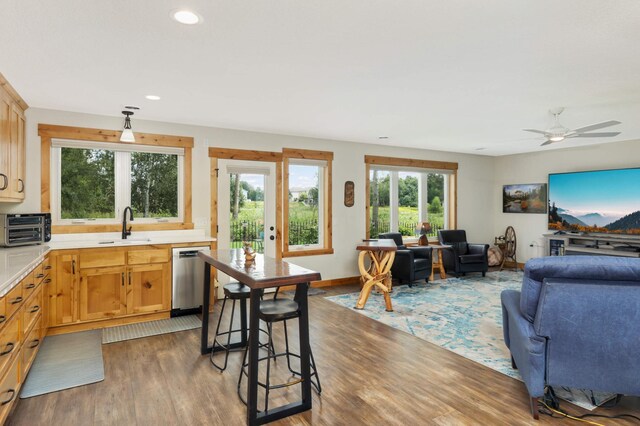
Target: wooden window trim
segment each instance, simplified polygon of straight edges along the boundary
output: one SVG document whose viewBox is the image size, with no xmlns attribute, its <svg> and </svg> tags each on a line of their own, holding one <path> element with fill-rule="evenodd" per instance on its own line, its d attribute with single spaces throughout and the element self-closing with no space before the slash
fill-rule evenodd
<svg viewBox="0 0 640 426">
<path fill-rule="evenodd" d="M 369 222 L 370 214 L 370 175 L 371 165 L 402 167 L 419 168 L 424 169 L 450 171 L 447 175 L 447 182 L 448 200 L 454 200 L 453 206 L 451 206 L 451 201 L 449 201 L 450 207 L 448 210 L 448 227 L 451 229 L 457 229 L 457 208 L 458 204 L 457 195 L 457 184 L 458 180 L 457 176 L 458 166 L 458 162 L 449 162 L 429 160 L 399 158 L 365 155 L 365 233 L 366 239 L 371 239 Z"/>
<path fill-rule="evenodd" d="M 283 189 L 282 193 L 283 203 L 283 257 L 294 257 L 324 255 L 334 253 L 332 245 L 332 170 L 333 152 L 299 149 L 283 148 L 282 152 L 284 173 L 283 174 Z M 289 250 L 289 199 L 288 195 L 289 183 L 289 159 L 299 159 L 323 160 L 327 162 L 326 171 L 323 175 L 325 189 L 323 194 L 318 196 L 324 196 L 323 227 L 323 246 L 320 248 L 316 248 L 293 250 Z"/>
<path fill-rule="evenodd" d="M 43 124 L 38 124 L 38 134 L 41 139 L 41 212 L 51 212 L 50 176 L 51 166 L 51 139 L 59 139 L 80 140 L 90 142 L 101 142 L 120 143 L 121 131 Z M 194 139 L 190 137 L 142 133 L 134 132 L 137 145 L 146 145 L 184 148 L 183 217 L 183 222 L 153 223 L 136 224 L 134 220 L 131 224 L 133 231 L 178 230 L 193 229 L 192 216 L 192 149 L 194 145 Z M 121 230 L 121 224 L 59 225 L 52 225 L 52 234 L 86 233 L 117 232 Z"/>
<path fill-rule="evenodd" d="M 231 159 L 249 161 L 254 161 L 275 162 L 276 176 L 276 228 L 275 232 L 276 238 L 276 260 L 282 259 L 282 196 L 283 192 L 282 175 L 282 154 L 277 152 L 260 151 L 220 148 L 209 148 L 210 166 L 210 183 L 211 209 L 210 213 L 211 217 L 211 237 L 217 239 L 218 233 L 218 159 Z"/>
</svg>

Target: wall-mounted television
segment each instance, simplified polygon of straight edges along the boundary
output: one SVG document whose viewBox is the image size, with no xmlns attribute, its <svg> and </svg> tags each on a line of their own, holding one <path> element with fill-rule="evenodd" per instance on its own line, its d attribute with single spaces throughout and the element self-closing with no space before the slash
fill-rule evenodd
<svg viewBox="0 0 640 426">
<path fill-rule="evenodd" d="M 574 232 L 626 234 L 640 234 L 640 168 L 622 169 L 549 174 L 548 188 L 549 194 L 548 226 L 550 230 Z"/>
</svg>

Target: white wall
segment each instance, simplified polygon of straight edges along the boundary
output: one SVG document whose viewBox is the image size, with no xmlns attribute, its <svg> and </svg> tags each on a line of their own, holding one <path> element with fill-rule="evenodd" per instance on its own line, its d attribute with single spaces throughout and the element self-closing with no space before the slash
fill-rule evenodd
<svg viewBox="0 0 640 426">
<path fill-rule="evenodd" d="M 284 147 L 334 151 L 333 177 L 333 245 L 336 252 L 332 255 L 294 258 L 293 262 L 320 271 L 325 279 L 345 277 L 357 275 L 355 244 L 365 236 L 365 175 L 364 154 L 458 162 L 458 227 L 467 230 L 471 241 L 493 241 L 493 209 L 489 202 L 493 199 L 494 183 L 493 168 L 494 158 L 485 156 L 389 147 L 384 146 L 271 134 L 139 120 L 133 118 L 134 131 L 153 133 L 192 136 L 195 140 L 193 159 L 193 219 L 196 227 L 209 230 L 210 192 L 208 146 L 279 151 Z M 122 118 L 32 108 L 27 111 L 27 172 L 25 201 L 18 205 L 0 204 L 0 212 L 40 212 L 40 140 L 37 134 L 38 123 L 112 129 L 119 129 L 122 125 Z M 347 179 L 355 182 L 355 205 L 350 208 L 345 207 L 343 201 L 344 183 Z"/>
<path fill-rule="evenodd" d="M 501 204 L 502 185 L 507 184 L 542 183 L 547 182 L 549 173 L 595 170 L 635 167 L 640 167 L 640 140 L 631 141 L 593 145 L 578 148 L 544 151 L 533 153 L 496 157 L 495 162 L 495 186 L 493 190 L 496 208 L 494 226 L 494 232 L 496 236 L 504 233 L 506 227 L 510 225 L 514 227 L 518 240 L 517 258 L 519 262 L 523 262 L 532 257 L 543 255 L 541 235 L 547 232 L 547 214 L 530 214 L 502 213 Z M 535 247 L 530 247 L 531 243 L 535 243 Z"/>
</svg>

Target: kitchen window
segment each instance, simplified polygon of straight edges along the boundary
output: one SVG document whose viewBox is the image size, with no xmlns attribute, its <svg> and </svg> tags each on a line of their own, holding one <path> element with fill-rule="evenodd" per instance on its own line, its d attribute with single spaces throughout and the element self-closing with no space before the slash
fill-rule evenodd
<svg viewBox="0 0 640 426">
<path fill-rule="evenodd" d="M 331 165 L 334 154 L 330 152 L 292 149 L 284 148 L 283 153 L 284 181 L 284 245 L 283 256 L 288 257 L 297 256 L 327 254 L 333 253 L 332 244 L 331 216 L 332 212 L 331 203 Z"/>
<path fill-rule="evenodd" d="M 53 139 L 51 147 L 51 210 L 54 223 L 60 225 L 112 223 L 121 221 L 123 211 L 126 206 L 132 206 L 137 223 L 183 222 L 183 188 L 184 148 L 60 140 Z"/>
</svg>

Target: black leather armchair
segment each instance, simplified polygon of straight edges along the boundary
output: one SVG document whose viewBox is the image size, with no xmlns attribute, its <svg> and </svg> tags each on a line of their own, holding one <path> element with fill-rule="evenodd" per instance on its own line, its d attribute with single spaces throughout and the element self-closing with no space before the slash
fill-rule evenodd
<svg viewBox="0 0 640 426">
<path fill-rule="evenodd" d="M 466 237 L 466 232 L 463 230 L 439 230 L 438 235 L 440 244 L 450 246 L 450 249 L 441 250 L 444 266 L 447 273 L 453 273 L 456 277 L 467 272 L 481 272 L 484 277 L 488 269 L 488 244 L 476 244 L 468 243 Z"/>
<path fill-rule="evenodd" d="M 401 284 L 408 284 L 410 288 L 414 282 L 424 279 L 427 283 L 432 270 L 432 249 L 427 246 L 406 247 L 403 242 L 401 233 L 384 233 L 379 235 L 379 239 L 393 239 L 398 247 L 391 270 L 392 277 L 398 279 Z"/>
</svg>

